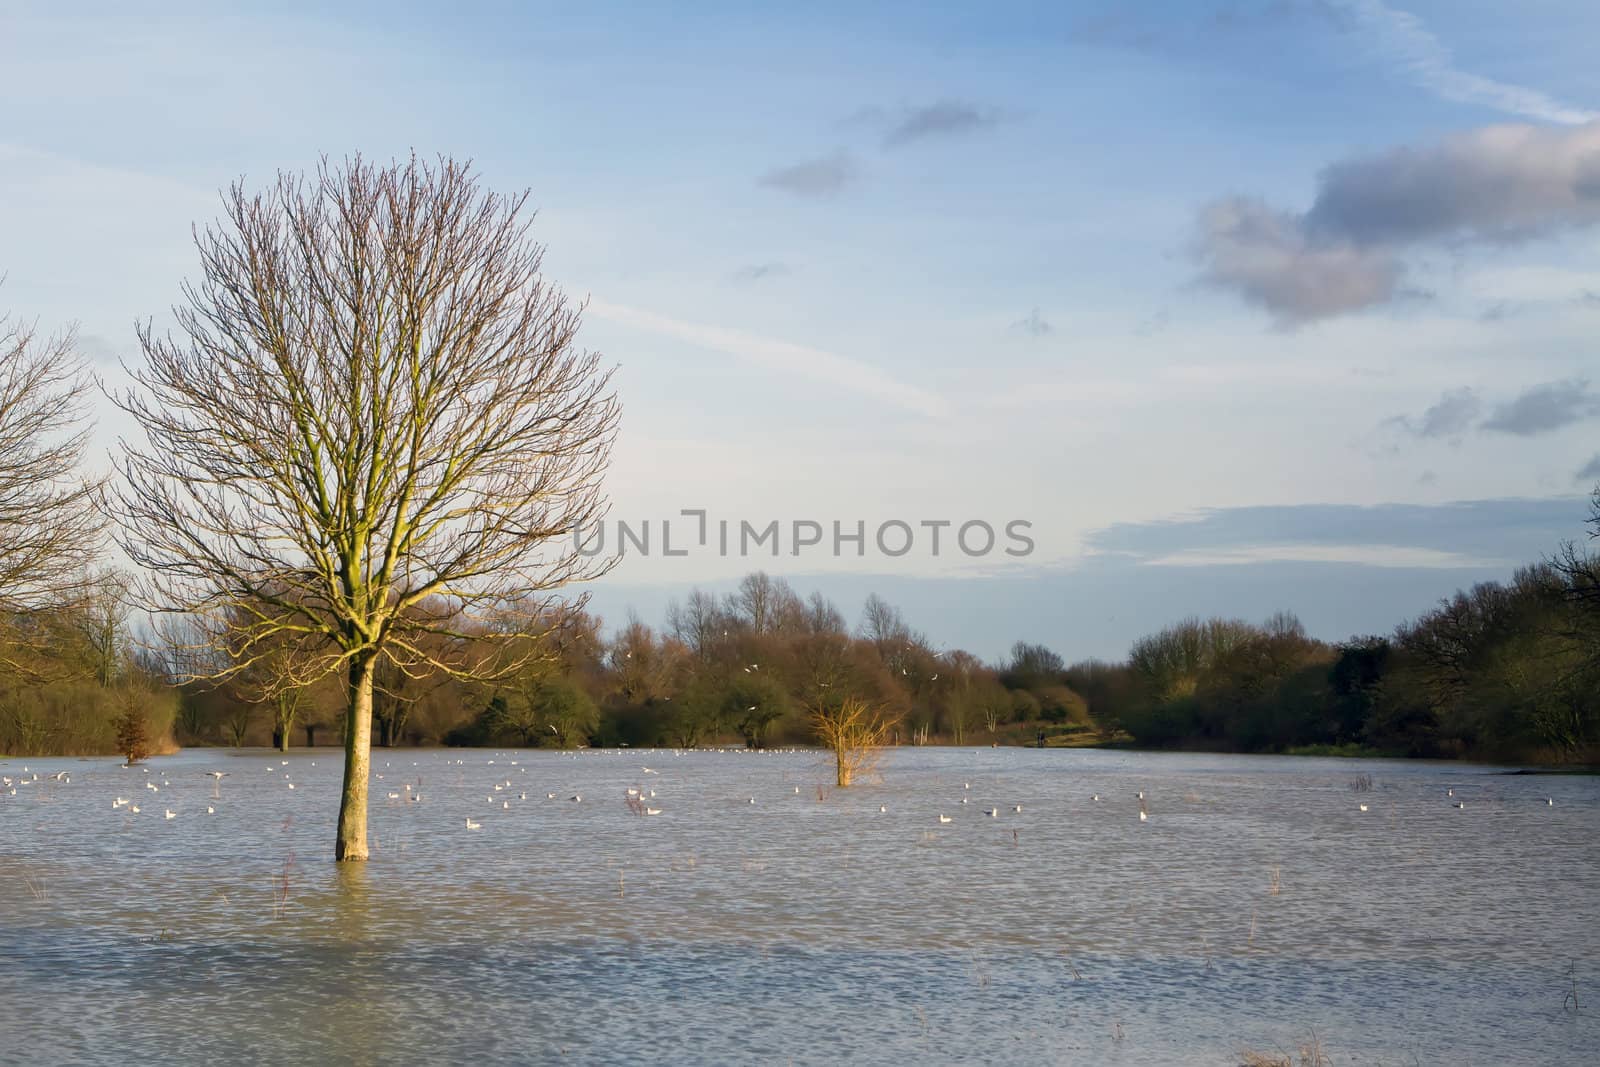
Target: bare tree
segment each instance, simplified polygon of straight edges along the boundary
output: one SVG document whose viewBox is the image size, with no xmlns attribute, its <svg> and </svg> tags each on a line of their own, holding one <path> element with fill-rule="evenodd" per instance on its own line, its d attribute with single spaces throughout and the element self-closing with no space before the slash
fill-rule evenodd
<svg viewBox="0 0 1600 1067">
<path fill-rule="evenodd" d="M 872 771 L 880 758 L 882 750 L 898 722 L 882 708 L 852 697 L 836 702 L 819 704 L 813 709 L 812 723 L 820 743 L 834 753 L 836 767 L 836 782 L 839 787 L 850 787 L 859 777 Z"/>
<path fill-rule="evenodd" d="M 756 634 L 772 633 L 794 628 L 804 616 L 804 605 L 783 578 L 774 578 L 760 570 L 744 576 L 735 592 L 727 598 L 727 615 Z"/>
<path fill-rule="evenodd" d="M 140 329 L 145 365 L 118 404 L 140 423 L 149 444 L 126 448 L 115 509 L 124 550 L 149 573 L 145 594 L 153 610 L 202 618 L 236 653 L 226 670 L 245 669 L 258 651 L 288 641 L 302 682 L 339 670 L 346 678 L 345 768 L 335 858 L 365 859 L 374 675 L 382 659 L 415 676 L 442 670 L 467 679 L 495 679 L 513 671 L 531 633 L 559 615 L 556 588 L 601 573 L 612 561 L 579 555 L 570 532 L 604 517 L 601 484 L 620 412 L 599 355 L 576 347 L 581 310 L 544 279 L 524 193 L 506 197 L 481 189 L 469 167 L 447 159 L 377 166 L 357 157 L 340 164 L 324 160 L 310 177 L 283 174 L 264 194 L 231 187 L 223 222 L 196 234 L 203 280 L 184 287 L 176 338 Z M 442 659 L 432 651 L 440 637 L 465 654 Z"/>
<path fill-rule="evenodd" d="M 108 568 L 91 575 L 85 584 L 86 595 L 74 621 L 91 657 L 94 676 L 102 687 L 111 688 L 127 667 L 130 640 L 127 599 L 130 583 L 127 574 Z"/>
<path fill-rule="evenodd" d="M 696 656 L 703 660 L 709 659 L 713 649 L 726 634 L 729 621 L 719 606 L 715 597 L 698 589 L 692 589 L 683 605 L 675 600 L 669 603 L 667 615 L 669 628 L 674 636 L 691 649 Z"/>
<path fill-rule="evenodd" d="M 73 331 L 41 338 L 32 327 L 0 315 L 0 608 L 8 618 L 29 613 L 75 593 L 89 562 L 100 545 L 105 523 L 94 506 L 102 484 L 82 476 L 79 467 L 87 437 L 84 402 L 89 379 L 77 355 Z"/>
</svg>

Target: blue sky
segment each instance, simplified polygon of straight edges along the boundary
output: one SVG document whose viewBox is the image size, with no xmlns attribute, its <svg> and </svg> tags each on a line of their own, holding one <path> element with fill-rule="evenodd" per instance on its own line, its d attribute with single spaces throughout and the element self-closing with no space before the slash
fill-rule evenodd
<svg viewBox="0 0 1600 1067">
<path fill-rule="evenodd" d="M 1500 576 L 1583 531 L 1584 495 L 1600 476 L 1600 258 L 1600 68 L 1591 61 L 1600 8 L 1581 2 L 1242 1 L 1162 4 L 464 5 L 262 5 L 0 5 L 0 305 L 52 329 L 77 321 L 85 349 L 114 383 L 140 319 L 161 322 L 196 265 L 188 227 L 216 217 L 218 187 L 312 166 L 320 153 L 467 155 L 496 189 L 531 188 L 551 277 L 591 302 L 582 339 L 616 361 L 625 422 L 608 485 L 616 518 L 659 523 L 693 507 L 736 522 L 1030 521 L 1035 550 L 1028 557 L 932 555 L 924 538 L 905 556 L 629 557 L 594 593 L 610 620 L 634 603 L 648 620 L 695 582 L 720 588 L 755 565 L 837 595 L 848 613 L 871 588 L 900 599 L 929 637 L 995 656 L 1018 637 L 1049 642 L 1070 658 L 1119 655 L 1134 637 L 1184 614 L 1298 611 L 1321 637 L 1387 628 L 1465 582 Z M 101 444 L 125 430 L 106 412 Z"/>
</svg>

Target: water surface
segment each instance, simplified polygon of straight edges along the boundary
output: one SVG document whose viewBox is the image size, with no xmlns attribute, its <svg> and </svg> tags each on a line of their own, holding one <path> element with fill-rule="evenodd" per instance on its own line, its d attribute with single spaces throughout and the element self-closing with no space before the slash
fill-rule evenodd
<svg viewBox="0 0 1600 1067">
<path fill-rule="evenodd" d="M 112 760 L 0 760 L 17 793 L 0 792 L 0 1048 L 58 1062 L 196 1061 L 386 1063 L 475 1058 L 568 1063 L 1237 1063 L 1240 1049 L 1291 1049 L 1314 1031 L 1336 1064 L 1588 1062 L 1600 1048 L 1599 782 L 1589 777 L 1509 776 L 1497 768 L 1451 764 L 1017 749 L 899 749 L 887 755 L 879 781 L 837 791 L 817 753 L 378 751 L 374 759 L 371 862 L 363 866 L 331 863 L 341 754 L 325 749 L 290 754 L 194 749 L 129 770 Z M 623 800 L 632 786 L 663 814 L 636 817 Z"/>
</svg>

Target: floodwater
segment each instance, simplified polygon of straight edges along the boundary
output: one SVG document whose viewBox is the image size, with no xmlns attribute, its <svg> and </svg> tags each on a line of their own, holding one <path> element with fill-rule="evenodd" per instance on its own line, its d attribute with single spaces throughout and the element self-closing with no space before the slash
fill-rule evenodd
<svg viewBox="0 0 1600 1067">
<path fill-rule="evenodd" d="M 837 791 L 819 753 L 377 751 L 368 864 L 332 864 L 341 753 L 191 750 L 129 770 L 109 758 L 0 761 L 13 784 L 0 792 L 0 1057 L 45 1062 L 417 1063 L 478 1060 L 577 1063 L 935 1063 L 1232 1064 L 1244 1049 L 1294 1051 L 1314 1034 L 1333 1064 L 1594 1063 L 1600 1050 L 1600 780 L 1453 764 L 987 748 L 892 750 L 877 781 Z M 661 815 L 636 816 L 624 801 L 631 786 Z"/>
</svg>

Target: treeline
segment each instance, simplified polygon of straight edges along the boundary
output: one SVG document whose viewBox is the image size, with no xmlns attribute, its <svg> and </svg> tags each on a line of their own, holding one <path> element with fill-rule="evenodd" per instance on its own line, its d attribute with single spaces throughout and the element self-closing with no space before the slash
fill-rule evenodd
<svg viewBox="0 0 1600 1067">
<path fill-rule="evenodd" d="M 1569 541 L 1548 561 L 1519 570 L 1509 582 L 1485 582 L 1457 594 L 1389 635 L 1358 637 L 1334 646 L 1311 639 L 1291 616 L 1278 616 L 1259 626 L 1224 620 L 1186 621 L 1136 643 L 1126 663 L 1082 674 L 1114 686 L 1101 694 L 1084 689 L 1101 727 L 1116 725 L 1139 745 L 1258 751 L 1373 751 L 1402 756 L 1596 762 L 1600 754 L 1600 557 Z M 1590 506 L 1589 541 L 1600 539 L 1600 494 L 1597 487 Z"/>
<path fill-rule="evenodd" d="M 1402 756 L 1550 761 L 1594 760 L 1600 737 L 1600 627 L 1571 576 L 1552 563 L 1521 569 L 1510 582 L 1480 583 L 1389 635 L 1360 637 L 1335 645 L 1310 639 L 1293 616 L 1279 615 L 1261 625 L 1222 619 L 1186 621 L 1136 643 L 1126 663 L 1081 674 L 1120 684 L 1089 697 L 1093 714 L 1103 726 L 1116 725 L 1140 746 L 1252 751 L 1360 751 Z"/>
<path fill-rule="evenodd" d="M 1085 701 L 1064 681 L 1061 658 L 1043 647 L 1019 645 L 1010 661 L 996 668 L 963 651 L 939 652 L 885 600 L 870 596 L 856 622 L 819 594 L 805 601 L 783 580 L 760 572 L 749 575 L 725 598 L 697 591 L 672 607 L 659 630 L 634 617 L 607 638 L 601 620 L 580 610 L 554 618 L 534 657 L 499 682 L 465 681 L 444 672 L 418 677 L 388 665 L 379 674 L 374 702 L 374 734 L 379 745 L 614 746 L 780 745 L 812 743 L 814 710 L 858 697 L 897 721 L 893 742 L 1012 743 L 1096 737 Z M 285 745 L 337 741 L 345 695 L 336 675 L 304 688 L 268 684 L 254 666 L 222 684 L 184 686 L 176 725 L 180 739 L 189 743 Z"/>
<path fill-rule="evenodd" d="M 548 746 L 609 745 L 795 744 L 813 741 L 811 709 L 855 697 L 885 709 L 899 722 L 892 740 L 905 744 L 1131 744 L 1139 746 L 1262 752 L 1313 751 L 1564 761 L 1593 759 L 1600 739 L 1600 560 L 1570 546 L 1554 559 L 1460 593 L 1391 633 L 1332 644 L 1309 637 L 1296 617 L 1282 613 L 1259 624 L 1227 619 L 1186 620 L 1136 642 L 1125 661 L 1066 663 L 1049 648 L 1019 642 L 1001 664 L 987 664 L 963 650 L 938 651 L 884 599 L 870 596 L 855 621 L 819 594 L 803 600 L 784 580 L 757 572 L 722 599 L 700 591 L 671 606 L 662 629 L 632 618 L 607 639 L 598 620 L 581 612 L 565 618 L 547 636 L 543 656 L 497 687 L 410 678 L 399 671 L 381 680 L 375 715 L 380 743 Z M 289 735 L 262 706 L 226 689 L 186 694 L 180 719 L 186 735 L 251 744 Z M 336 684 L 300 696 L 301 723 L 331 734 L 341 703 Z"/>
<path fill-rule="evenodd" d="M 537 650 L 520 669 L 492 684 L 383 666 L 373 708 L 379 745 L 604 746 L 786 745 L 813 742 L 813 710 L 856 697 L 886 711 L 898 723 L 891 740 L 903 744 L 1094 744 L 1261 752 L 1316 751 L 1563 761 L 1594 759 L 1600 736 L 1600 560 L 1570 546 L 1551 561 L 1519 570 L 1510 581 L 1481 583 L 1388 634 L 1332 644 L 1311 638 L 1292 614 L 1260 622 L 1187 619 L 1136 642 L 1125 661 L 1066 663 L 1049 648 L 1019 642 L 1003 662 L 989 665 L 964 650 L 939 651 L 882 597 L 870 597 L 854 620 L 820 594 L 803 600 L 786 581 L 758 571 L 723 598 L 699 591 L 672 605 L 660 629 L 633 618 L 607 636 L 600 620 L 580 610 L 553 618 Z M 305 685 L 286 684 L 267 656 L 220 683 L 182 685 L 178 651 L 137 651 L 130 635 L 121 579 L 106 573 L 73 602 L 11 619 L 0 703 L 0 749 L 17 754 L 113 752 L 116 719 L 134 708 L 161 743 L 280 746 L 339 743 L 347 694 L 337 672 Z"/>
<path fill-rule="evenodd" d="M 105 572 L 74 582 L 63 596 L 48 604 L 24 610 L 13 608 L 0 624 L 0 753 L 24 755 L 111 753 L 117 751 L 117 724 L 131 713 L 142 722 L 151 752 L 173 751 L 175 721 L 182 699 L 157 656 L 138 650 L 131 638 L 124 580 L 115 572 Z"/>
</svg>

